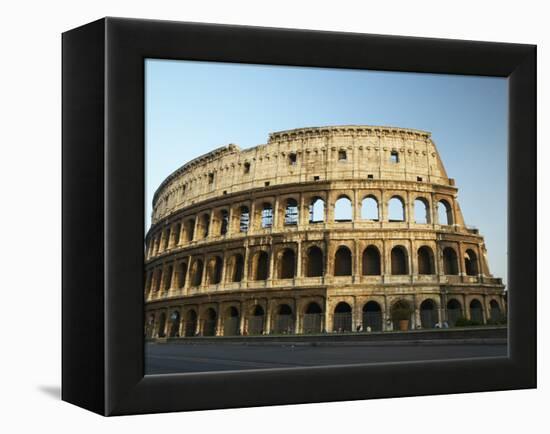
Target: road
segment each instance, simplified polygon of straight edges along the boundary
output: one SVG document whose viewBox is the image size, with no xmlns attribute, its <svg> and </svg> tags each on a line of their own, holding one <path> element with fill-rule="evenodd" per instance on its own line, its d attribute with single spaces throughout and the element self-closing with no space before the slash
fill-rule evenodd
<svg viewBox="0 0 550 434">
<path fill-rule="evenodd" d="M 276 343 L 264 343 L 256 345 L 241 343 L 210 343 L 206 344 L 180 343 L 146 343 L 146 374 L 156 374 L 222 371 L 333 365 L 390 362 L 506 356 L 507 348 L 504 339 L 486 343 L 455 342 L 449 343 L 431 343 L 391 342 L 386 345 L 378 343 L 376 345 L 359 343 L 342 345 L 295 345 Z"/>
</svg>

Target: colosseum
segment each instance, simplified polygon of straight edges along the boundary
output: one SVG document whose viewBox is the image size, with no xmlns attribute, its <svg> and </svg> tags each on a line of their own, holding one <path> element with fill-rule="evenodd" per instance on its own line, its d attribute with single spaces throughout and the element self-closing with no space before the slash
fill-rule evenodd
<svg viewBox="0 0 550 434">
<path fill-rule="evenodd" d="M 506 314 L 504 284 L 490 274 L 484 240 L 476 228 L 466 226 L 460 209 L 454 180 L 448 177 L 430 133 L 411 129 L 369 126 L 331 126 L 294 129 L 270 134 L 267 143 L 246 150 L 229 143 L 189 162 L 168 176 L 154 194 L 151 226 L 145 237 L 145 337 L 151 339 L 191 336 L 205 336 L 369 332 L 455 326 L 458 320 L 481 324 L 502 320 Z"/>
</svg>

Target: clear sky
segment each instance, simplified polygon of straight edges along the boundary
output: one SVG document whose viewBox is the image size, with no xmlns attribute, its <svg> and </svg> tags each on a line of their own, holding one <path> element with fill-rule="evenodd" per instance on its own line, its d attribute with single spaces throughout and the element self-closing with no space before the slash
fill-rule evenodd
<svg viewBox="0 0 550 434">
<path fill-rule="evenodd" d="M 163 60 L 147 59 L 146 68 L 146 227 L 150 225 L 151 203 L 154 192 L 165 177 L 188 161 L 215 148 L 232 143 L 244 148 L 266 143 L 270 132 L 302 127 L 347 124 L 383 125 L 426 130 L 431 132 L 449 177 L 454 178 L 459 189 L 458 199 L 467 225 L 477 227 L 485 238 L 492 273 L 506 281 L 507 223 L 507 124 L 508 88 L 506 79 L 500 78 L 351 70 Z"/>
</svg>

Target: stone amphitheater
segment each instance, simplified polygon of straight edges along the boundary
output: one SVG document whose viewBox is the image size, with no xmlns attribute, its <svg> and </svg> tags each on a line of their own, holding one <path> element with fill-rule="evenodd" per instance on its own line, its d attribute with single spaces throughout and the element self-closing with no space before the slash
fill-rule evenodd
<svg viewBox="0 0 550 434">
<path fill-rule="evenodd" d="M 453 179 L 448 176 L 429 132 L 403 128 L 368 126 L 333 126 L 294 129 L 270 134 L 268 143 L 244 150 L 232 144 L 214 150 L 183 165 L 164 180 L 153 197 L 152 221 L 145 240 L 145 337 L 151 339 L 196 336 L 370 332 L 455 326 L 458 320 L 482 324 L 502 320 L 506 313 L 504 284 L 490 273 L 484 240 L 477 229 L 466 226 L 457 199 L 458 190 Z"/>
</svg>

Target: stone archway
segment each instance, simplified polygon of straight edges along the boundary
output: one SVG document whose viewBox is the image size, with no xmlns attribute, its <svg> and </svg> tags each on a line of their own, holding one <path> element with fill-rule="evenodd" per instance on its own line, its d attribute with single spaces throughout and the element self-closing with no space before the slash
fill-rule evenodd
<svg viewBox="0 0 550 434">
<path fill-rule="evenodd" d="M 344 302 L 339 302 L 336 306 L 334 310 L 333 321 L 333 332 L 352 332 L 352 308 L 348 303 Z"/>
<path fill-rule="evenodd" d="M 438 322 L 438 316 L 437 307 L 435 303 L 432 299 L 426 299 L 421 303 L 420 308 L 420 317 L 421 327 L 424 329 L 429 329 L 434 328 Z"/>
<path fill-rule="evenodd" d="M 321 333 L 322 329 L 323 317 L 323 312 L 321 306 L 316 302 L 310 302 L 306 307 L 304 312 L 303 319 L 303 333 L 306 334 L 317 333 Z"/>
<path fill-rule="evenodd" d="M 380 304 L 375 301 L 369 301 L 364 305 L 363 310 L 363 317 L 362 319 L 363 331 L 382 331 L 383 328 L 382 323 L 383 325 L 382 310 Z"/>
<path fill-rule="evenodd" d="M 238 309 L 234 306 L 230 306 L 227 310 L 225 315 L 224 322 L 224 330 L 223 332 L 224 336 L 235 336 L 240 334 L 239 330 L 240 326 L 240 317 Z"/>
</svg>

